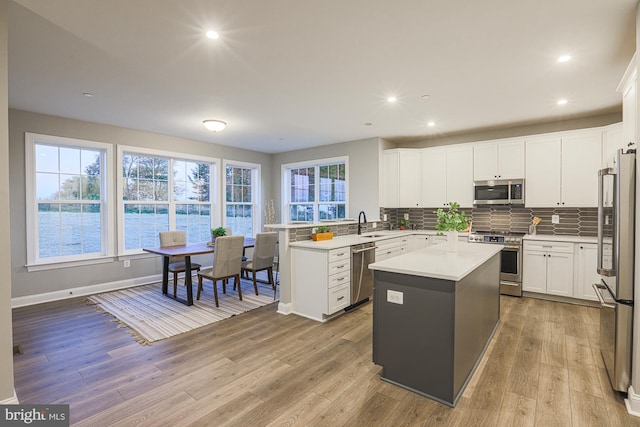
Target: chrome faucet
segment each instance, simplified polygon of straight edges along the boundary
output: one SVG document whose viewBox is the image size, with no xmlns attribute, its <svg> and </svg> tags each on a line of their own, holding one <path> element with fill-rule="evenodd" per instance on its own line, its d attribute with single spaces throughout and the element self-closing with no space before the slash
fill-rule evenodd
<svg viewBox="0 0 640 427">
<path fill-rule="evenodd" d="M 364 211 L 360 211 L 358 218 L 358 229 L 357 234 L 360 235 L 361 233 L 361 226 L 362 228 L 361 221 L 361 216 L 363 219 L 363 223 L 366 224 L 367 222 L 366 215 Z"/>
</svg>

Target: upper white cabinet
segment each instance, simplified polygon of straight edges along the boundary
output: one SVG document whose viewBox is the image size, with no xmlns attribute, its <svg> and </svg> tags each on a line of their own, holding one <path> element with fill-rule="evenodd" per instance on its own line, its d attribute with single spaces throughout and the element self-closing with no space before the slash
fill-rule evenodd
<svg viewBox="0 0 640 427">
<path fill-rule="evenodd" d="M 607 126 L 603 133 L 602 146 L 602 160 L 601 164 L 602 168 L 607 167 L 607 160 L 618 150 L 622 148 L 626 148 L 626 144 L 623 135 L 623 127 L 622 122 Z"/>
<path fill-rule="evenodd" d="M 635 53 L 617 89 L 622 94 L 623 106 L 623 126 L 622 145 L 626 148 L 627 144 L 631 142 L 637 143 L 637 67 L 636 65 L 637 57 Z"/>
<path fill-rule="evenodd" d="M 422 207 L 421 203 L 422 193 L 421 189 L 422 183 L 422 158 L 419 150 L 403 149 L 385 150 L 383 159 L 384 169 L 384 207 L 392 208 L 405 207 Z"/>
<path fill-rule="evenodd" d="M 444 206 L 448 203 L 447 196 L 447 188 L 446 179 L 447 173 L 446 152 L 446 148 L 441 147 L 421 149 L 422 163 L 423 168 L 422 173 L 422 205 L 425 207 L 439 207 Z"/>
<path fill-rule="evenodd" d="M 446 157 L 447 171 L 446 175 L 447 197 L 447 202 L 455 202 L 459 203 L 461 207 L 468 208 L 472 207 L 474 198 L 473 189 L 473 147 L 470 145 L 462 146 L 449 146 L 446 150 Z"/>
<path fill-rule="evenodd" d="M 509 141 L 479 143 L 473 147 L 473 160 L 474 180 L 519 179 L 524 179 L 525 163 L 525 145 L 524 140 L 507 140 Z"/>
<path fill-rule="evenodd" d="M 536 137 L 526 140 L 526 158 L 525 203 L 527 207 L 597 207 L 597 173 L 601 165 L 602 149 L 602 130 L 569 132 L 560 136 L 553 136 L 541 138 Z"/>
</svg>

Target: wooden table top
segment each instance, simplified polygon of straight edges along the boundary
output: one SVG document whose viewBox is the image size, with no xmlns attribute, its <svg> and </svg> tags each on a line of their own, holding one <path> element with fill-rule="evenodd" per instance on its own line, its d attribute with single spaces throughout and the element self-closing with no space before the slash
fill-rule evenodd
<svg viewBox="0 0 640 427">
<path fill-rule="evenodd" d="M 190 256 L 211 253 L 215 251 L 215 246 L 208 246 L 207 243 L 197 243 L 195 244 L 183 245 L 147 248 L 143 248 L 144 251 L 164 256 Z M 255 238 L 248 238 L 244 237 L 244 248 L 255 247 Z"/>
</svg>

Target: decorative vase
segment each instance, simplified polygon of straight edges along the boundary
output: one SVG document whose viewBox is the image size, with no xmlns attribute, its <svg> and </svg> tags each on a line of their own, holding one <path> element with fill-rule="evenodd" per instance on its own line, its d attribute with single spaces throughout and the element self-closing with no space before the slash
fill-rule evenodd
<svg viewBox="0 0 640 427">
<path fill-rule="evenodd" d="M 446 232 L 447 241 L 446 242 L 447 248 L 447 252 L 457 252 L 458 240 L 458 231 L 456 230 L 451 230 Z"/>
</svg>

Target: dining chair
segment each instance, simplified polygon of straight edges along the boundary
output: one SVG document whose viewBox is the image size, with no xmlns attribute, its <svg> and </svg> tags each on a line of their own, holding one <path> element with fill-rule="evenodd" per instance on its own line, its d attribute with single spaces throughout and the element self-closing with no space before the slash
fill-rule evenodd
<svg viewBox="0 0 640 427">
<path fill-rule="evenodd" d="M 256 234 L 255 246 L 253 252 L 253 259 L 242 262 L 242 272 L 251 272 L 256 295 L 259 295 L 256 279 L 256 273 L 259 271 L 267 270 L 268 282 L 275 291 L 275 284 L 273 276 L 273 268 L 278 232 L 265 232 Z"/>
<path fill-rule="evenodd" d="M 184 231 L 164 231 L 159 233 L 161 247 L 186 245 L 186 235 Z M 176 297 L 177 291 L 178 274 L 186 271 L 186 264 L 184 261 L 184 257 L 176 256 L 178 257 L 171 257 L 170 260 L 168 271 L 173 274 L 174 293 L 174 297 Z M 191 262 L 191 270 L 200 271 L 202 265 Z"/>
<path fill-rule="evenodd" d="M 216 239 L 216 243 L 212 268 L 203 270 L 198 273 L 198 283 L 197 300 L 199 300 L 203 288 L 202 283 L 204 278 L 212 280 L 213 284 L 214 297 L 216 307 L 219 307 L 217 287 L 217 281 L 222 280 L 223 293 L 226 293 L 226 284 L 229 278 L 233 278 L 235 286 L 237 284 L 239 300 L 242 300 L 242 295 L 240 281 L 240 276 L 242 264 L 242 256 L 244 245 L 244 236 L 221 236 Z"/>
</svg>

